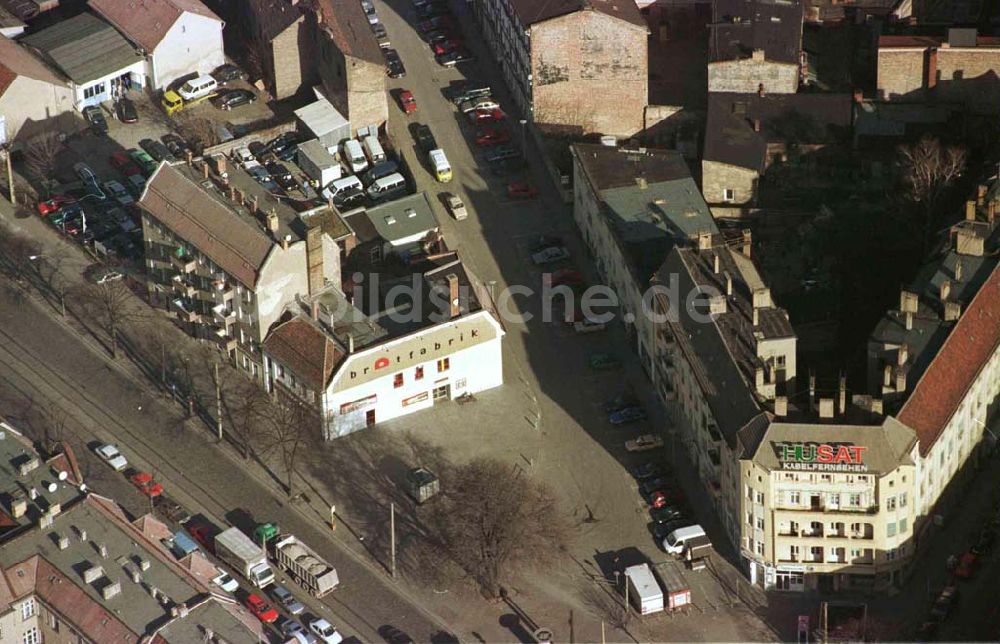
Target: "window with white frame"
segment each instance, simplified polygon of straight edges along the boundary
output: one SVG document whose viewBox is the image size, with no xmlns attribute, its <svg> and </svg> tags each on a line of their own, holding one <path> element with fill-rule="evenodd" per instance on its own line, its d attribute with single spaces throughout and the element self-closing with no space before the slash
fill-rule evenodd
<svg viewBox="0 0 1000 644">
<path fill-rule="evenodd" d="M 37 627 L 33 627 L 24 632 L 23 639 L 23 644 L 40 644 L 42 640 L 41 639 L 40 631 Z"/>
<path fill-rule="evenodd" d="M 21 606 L 22 618 L 24 620 L 28 620 L 36 614 L 36 604 L 34 598 L 29 598 L 23 602 Z"/>
<path fill-rule="evenodd" d="M 895 495 L 887 497 L 886 502 L 886 510 L 890 511 L 894 511 L 897 506 L 897 500 Z"/>
<path fill-rule="evenodd" d="M 757 504 L 762 505 L 764 504 L 764 493 L 761 491 L 756 491 L 756 499 L 755 499 Z"/>
<path fill-rule="evenodd" d="M 898 496 L 898 507 L 903 508 L 907 506 L 907 492 L 901 492 Z"/>
<path fill-rule="evenodd" d="M 731 188 L 725 188 L 723 191 L 723 200 L 727 202 L 731 202 L 735 200 L 735 190 Z"/>
</svg>

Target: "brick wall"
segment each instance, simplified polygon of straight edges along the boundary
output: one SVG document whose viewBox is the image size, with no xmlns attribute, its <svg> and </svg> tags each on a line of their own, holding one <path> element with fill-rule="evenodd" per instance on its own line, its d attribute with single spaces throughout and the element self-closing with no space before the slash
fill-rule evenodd
<svg viewBox="0 0 1000 644">
<path fill-rule="evenodd" d="M 934 92 L 939 99 L 965 104 L 968 109 L 979 112 L 995 112 L 1000 110 L 1000 81 L 995 77 L 1000 70 L 1000 48 L 957 48 L 942 47 L 934 49 L 881 49 L 878 56 L 878 88 L 880 95 L 887 99 L 910 97 L 919 97 L 920 92 L 928 87 L 928 76 L 933 77 Z"/>
<path fill-rule="evenodd" d="M 645 29 L 596 11 L 585 10 L 535 25 L 531 30 L 531 61 L 533 84 L 533 113 L 535 123 L 542 128 L 562 127 L 584 133 L 599 133 L 627 137 L 642 130 L 645 107 L 647 103 L 647 35 Z"/>
<path fill-rule="evenodd" d="M 753 203 L 756 197 L 756 188 L 759 174 L 754 170 L 713 161 L 702 160 L 702 192 L 706 201 L 710 204 L 731 203 L 735 205 Z M 734 198 L 730 201 L 725 201 L 725 193 L 727 189 L 734 191 Z"/>
<path fill-rule="evenodd" d="M 273 66 L 273 91 L 275 99 L 280 100 L 293 95 L 298 92 L 303 82 L 300 58 L 300 34 L 303 20 L 289 27 L 271 42 Z"/>
<path fill-rule="evenodd" d="M 385 68 L 381 62 L 374 63 L 354 58 L 347 58 L 348 115 L 353 129 L 370 125 L 380 126 L 388 120 L 388 105 Z"/>
<path fill-rule="evenodd" d="M 795 64 L 747 58 L 739 60 L 715 62 L 708 65 L 708 88 L 710 92 L 729 92 L 754 93 L 758 90 L 762 83 L 766 92 L 774 94 L 788 94 L 798 92 L 799 66 Z"/>
<path fill-rule="evenodd" d="M 924 85 L 925 61 L 925 49 L 907 49 L 893 50 L 881 49 L 878 53 L 877 86 L 878 95 L 887 100 L 904 96 L 921 90 Z"/>
</svg>

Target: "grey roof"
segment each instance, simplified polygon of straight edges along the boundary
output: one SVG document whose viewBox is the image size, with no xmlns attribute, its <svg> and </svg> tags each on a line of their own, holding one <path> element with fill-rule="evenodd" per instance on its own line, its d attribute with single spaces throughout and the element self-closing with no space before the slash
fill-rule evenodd
<svg viewBox="0 0 1000 644">
<path fill-rule="evenodd" d="M 674 247 L 655 276 L 658 283 L 667 286 L 676 281 L 684 300 L 668 323 L 681 351 L 692 369 L 723 437 L 731 447 L 735 447 L 738 433 L 765 412 L 757 400 L 753 382 L 756 367 L 760 362 L 755 353 L 756 340 L 755 333 L 761 333 L 767 338 L 793 337 L 794 333 L 783 312 L 776 308 L 760 312 L 774 315 L 760 315 L 758 328 L 754 328 L 750 319 L 750 284 L 759 281 L 759 276 L 743 278 L 745 266 L 736 265 L 731 255 L 737 254 L 722 245 L 717 245 L 709 251 L 700 252 L 694 249 Z M 696 318 L 706 315 L 700 305 L 694 303 L 695 309 L 689 308 L 687 295 L 702 287 L 712 286 L 725 294 L 725 286 L 718 283 L 719 276 L 714 274 L 709 255 L 720 257 L 720 271 L 728 272 L 733 277 L 733 296 L 727 298 L 727 313 L 712 316 L 708 322 Z"/>
<path fill-rule="evenodd" d="M 380 237 L 394 245 L 399 241 L 418 234 L 430 232 L 440 227 L 425 193 L 421 192 L 377 206 L 367 210 L 367 216 Z"/>
<path fill-rule="evenodd" d="M 245 10 L 251 17 L 261 35 L 265 41 L 271 41 L 302 18 L 304 3 L 293 4 L 290 0 L 245 0 Z"/>
<path fill-rule="evenodd" d="M 79 86 L 124 69 L 143 60 L 143 56 L 112 26 L 91 13 L 83 13 L 23 38 L 22 42 L 41 51 L 64 73 Z"/>
<path fill-rule="evenodd" d="M 589 185 L 596 191 L 624 256 L 628 259 L 635 278 L 644 285 L 661 264 L 672 246 L 695 238 L 702 233 L 718 234 L 718 228 L 681 154 L 674 150 L 652 149 L 631 150 L 600 145 L 578 144 L 571 147 Z"/>
<path fill-rule="evenodd" d="M 709 94 L 709 101 L 703 159 L 762 171 L 766 160 L 767 144 L 771 142 L 814 144 L 828 143 L 846 139 L 852 122 L 852 97 L 846 94 L 769 94 L 765 95 L 720 92 Z M 754 121 L 760 121 L 760 131 L 754 130 Z"/>
<path fill-rule="evenodd" d="M 309 129 L 313 136 L 320 137 L 348 126 L 349 122 L 325 97 L 321 96 L 315 101 L 294 111 L 297 118 Z"/>
<path fill-rule="evenodd" d="M 801 0 L 713 0 L 713 21 L 710 31 L 710 60 L 714 62 L 749 58 L 754 50 L 764 50 L 766 60 L 798 65 L 802 40 L 803 8 Z"/>
<path fill-rule="evenodd" d="M 775 445 L 782 442 L 848 443 L 865 447 L 863 462 L 869 471 L 876 474 L 885 474 L 899 466 L 913 464 L 909 454 L 918 439 L 914 431 L 888 416 L 880 425 L 813 424 L 780 422 L 772 421 L 753 450 L 753 459 L 759 465 L 770 470 L 781 469 Z"/>
</svg>

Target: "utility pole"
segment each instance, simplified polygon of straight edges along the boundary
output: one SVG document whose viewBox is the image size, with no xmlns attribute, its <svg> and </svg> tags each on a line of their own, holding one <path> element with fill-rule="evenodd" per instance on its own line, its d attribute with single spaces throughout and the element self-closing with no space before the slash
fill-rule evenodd
<svg viewBox="0 0 1000 644">
<path fill-rule="evenodd" d="M 605 623 L 603 619 L 601 622 L 601 644 L 606 644 L 605 633 Z"/>
<path fill-rule="evenodd" d="M 6 164 L 6 171 L 8 179 L 8 186 L 11 205 L 17 205 L 16 195 L 14 189 L 14 179 L 12 167 L 12 157 L 11 146 L 9 143 L 4 151 L 4 155 Z"/>
<path fill-rule="evenodd" d="M 390 503 L 390 531 L 391 553 L 391 573 L 393 578 L 396 578 L 396 552 L 395 529 L 395 520 L 394 503 Z"/>
<path fill-rule="evenodd" d="M 160 338 L 161 348 L 161 382 L 162 386 L 167 387 L 166 370 L 166 355 L 165 340 L 161 334 Z"/>
<path fill-rule="evenodd" d="M 222 399 L 221 384 L 219 378 L 219 366 L 218 362 L 214 362 L 214 377 L 216 389 L 217 407 L 217 427 L 218 439 L 221 443 L 223 439 L 223 422 L 222 415 L 223 411 L 222 404 Z"/>
</svg>

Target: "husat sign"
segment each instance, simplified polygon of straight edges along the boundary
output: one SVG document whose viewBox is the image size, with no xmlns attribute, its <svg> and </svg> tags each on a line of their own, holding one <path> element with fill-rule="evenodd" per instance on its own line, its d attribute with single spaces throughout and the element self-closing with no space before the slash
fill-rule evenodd
<svg viewBox="0 0 1000 644">
<path fill-rule="evenodd" d="M 867 472 L 867 468 L 864 463 L 863 456 L 867 448 L 848 443 L 820 443 L 786 442 L 784 443 L 773 443 L 778 459 L 783 470 L 817 471 L 826 472 L 853 472 L 860 473 Z"/>
</svg>

